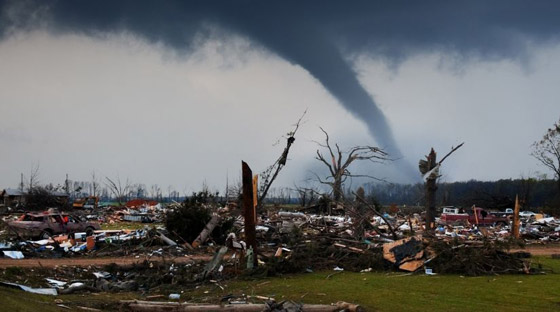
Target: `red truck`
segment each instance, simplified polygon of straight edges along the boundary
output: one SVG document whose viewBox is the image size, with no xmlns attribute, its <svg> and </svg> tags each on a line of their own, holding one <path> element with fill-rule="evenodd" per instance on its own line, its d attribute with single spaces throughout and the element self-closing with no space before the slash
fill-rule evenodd
<svg viewBox="0 0 560 312">
<path fill-rule="evenodd" d="M 467 221 L 472 224 L 483 225 L 505 225 L 509 223 L 507 217 L 497 216 L 493 214 L 488 212 L 482 208 L 474 207 L 466 213 L 442 213 L 440 217 L 440 222 L 445 224 L 449 224 L 457 222 Z"/>
</svg>

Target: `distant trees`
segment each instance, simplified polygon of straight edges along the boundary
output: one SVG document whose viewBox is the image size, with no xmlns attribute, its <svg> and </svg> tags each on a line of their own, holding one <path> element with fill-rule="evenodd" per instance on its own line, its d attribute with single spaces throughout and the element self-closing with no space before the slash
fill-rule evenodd
<svg viewBox="0 0 560 312">
<path fill-rule="evenodd" d="M 519 194 L 524 209 L 529 209 L 537 211 L 544 207 L 552 208 L 553 201 L 557 192 L 556 181 L 540 177 L 528 178 L 524 177 L 519 179 L 505 179 L 494 181 L 482 181 L 472 180 L 468 181 L 440 183 L 440 188 L 444 188 L 446 192 L 438 192 L 436 199 L 437 206 L 448 205 L 467 207 L 475 205 L 485 208 L 496 209 L 512 208 L 515 196 Z M 415 206 L 423 204 L 424 193 L 422 184 L 394 184 L 369 182 L 364 185 L 367 194 L 376 198 L 381 204 L 386 205 L 394 203 L 400 205 Z"/>
<path fill-rule="evenodd" d="M 533 150 L 531 154 L 535 158 L 548 168 L 554 172 L 554 175 L 557 182 L 557 188 L 560 195 L 560 119 L 558 122 L 554 123 L 553 127 L 548 129 L 546 133 L 541 140 L 537 141 L 533 143 Z"/>
<path fill-rule="evenodd" d="M 298 200 L 301 207 L 306 207 L 315 204 L 320 194 L 318 190 L 314 187 L 312 186 L 306 187 L 298 186 L 296 185 L 294 190 L 297 194 L 298 196 Z"/>
</svg>

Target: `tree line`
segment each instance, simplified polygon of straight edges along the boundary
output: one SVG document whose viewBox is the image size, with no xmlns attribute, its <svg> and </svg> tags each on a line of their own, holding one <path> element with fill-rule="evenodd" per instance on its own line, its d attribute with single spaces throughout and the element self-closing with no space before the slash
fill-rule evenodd
<svg viewBox="0 0 560 312">
<path fill-rule="evenodd" d="M 495 181 L 484 181 L 472 180 L 460 182 L 440 183 L 438 189 L 436 200 L 437 206 L 448 206 L 469 207 L 473 205 L 486 208 L 497 209 L 513 208 L 515 197 L 518 196 L 523 209 L 558 209 L 558 199 L 557 184 L 556 180 L 546 179 L 523 178 L 521 179 L 502 179 Z M 400 205 L 423 206 L 425 201 L 423 184 L 399 184 L 377 183 L 366 183 L 364 187 L 368 196 L 372 197 L 384 205 L 396 204 Z"/>
</svg>

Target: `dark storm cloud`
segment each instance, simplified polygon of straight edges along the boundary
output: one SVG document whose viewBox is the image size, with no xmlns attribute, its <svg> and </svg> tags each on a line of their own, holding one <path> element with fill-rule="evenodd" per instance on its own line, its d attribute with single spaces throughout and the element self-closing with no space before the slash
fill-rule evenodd
<svg viewBox="0 0 560 312">
<path fill-rule="evenodd" d="M 235 33 L 245 37 L 287 60 L 304 68 L 313 76 L 356 117 L 364 121 L 379 144 L 398 157 L 400 153 L 387 120 L 372 98 L 359 82 L 354 71 L 345 57 L 352 54 L 365 53 L 397 63 L 416 53 L 439 51 L 451 52 L 459 56 L 492 59 L 508 58 L 522 60 L 530 54 L 528 45 L 557 41 L 560 28 L 560 2 L 553 1 L 293 1 L 37 1 L 2 1 L 2 17 L 0 33 L 5 35 L 18 29 L 29 29 L 35 27 L 47 27 L 51 32 L 76 33 L 99 36 L 112 32 L 126 31 L 186 53 L 193 47 L 194 39 L 209 33 Z"/>
</svg>

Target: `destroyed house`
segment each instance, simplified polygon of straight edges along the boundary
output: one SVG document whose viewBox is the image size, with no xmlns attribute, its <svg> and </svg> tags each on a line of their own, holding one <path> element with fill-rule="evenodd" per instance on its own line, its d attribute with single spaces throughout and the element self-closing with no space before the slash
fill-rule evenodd
<svg viewBox="0 0 560 312">
<path fill-rule="evenodd" d="M 6 207 L 14 207 L 25 204 L 26 198 L 27 193 L 18 189 L 5 189 L 0 192 L 0 204 L 2 204 Z M 57 202 L 62 203 L 66 203 L 69 197 L 66 193 L 54 191 L 49 191 L 50 195 L 56 198 Z"/>
<path fill-rule="evenodd" d="M 1 191 L 0 196 L 1 200 L 0 203 L 3 203 L 5 207 L 12 207 L 14 206 L 23 204 L 25 201 L 25 193 L 20 190 L 16 189 L 5 189 Z"/>
</svg>

